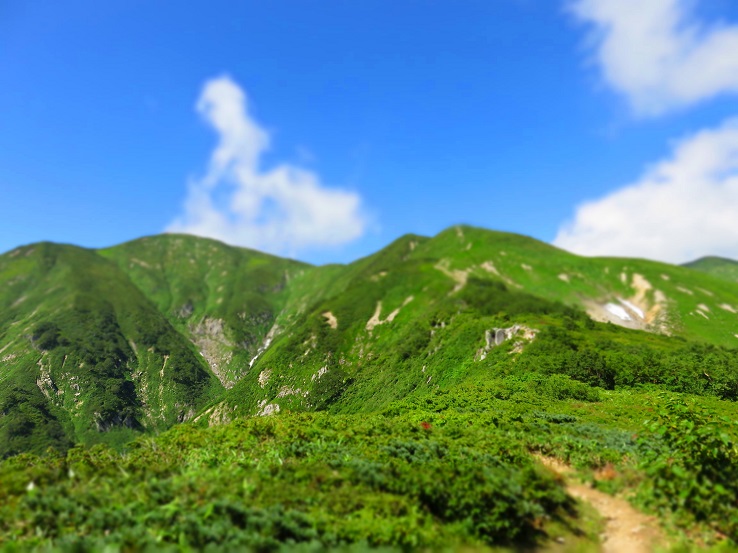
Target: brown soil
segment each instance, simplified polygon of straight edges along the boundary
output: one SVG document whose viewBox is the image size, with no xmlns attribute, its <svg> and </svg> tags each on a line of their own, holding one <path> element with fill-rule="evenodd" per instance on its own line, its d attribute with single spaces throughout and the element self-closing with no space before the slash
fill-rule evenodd
<svg viewBox="0 0 738 553">
<path fill-rule="evenodd" d="M 601 535 L 603 553 L 652 553 L 657 547 L 665 545 L 666 541 L 655 517 L 648 516 L 636 510 L 624 499 L 611 496 L 580 483 L 571 480 L 572 468 L 554 458 L 538 456 L 539 460 L 550 469 L 562 477 L 566 483 L 567 493 L 578 500 L 589 503 L 592 507 L 598 511 L 605 521 L 605 528 Z"/>
</svg>

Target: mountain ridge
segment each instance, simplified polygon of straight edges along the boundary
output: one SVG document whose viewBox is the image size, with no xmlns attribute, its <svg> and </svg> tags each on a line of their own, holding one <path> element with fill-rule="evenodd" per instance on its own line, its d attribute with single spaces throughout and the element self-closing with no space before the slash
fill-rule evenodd
<svg viewBox="0 0 738 553">
<path fill-rule="evenodd" d="M 18 247 L 0 256 L 0 384 L 0 435 L 6 437 L 0 456 L 52 446 L 65 450 L 73 442 L 121 444 L 140 432 L 157 432 L 187 419 L 215 423 L 243 415 L 266 414 L 286 409 L 301 410 L 331 409 L 344 412 L 376 409 L 417 390 L 458 383 L 497 364 L 501 369 L 539 337 L 568 325 L 584 349 L 590 335 L 669 351 L 680 344 L 667 336 L 732 348 L 737 344 L 738 285 L 686 268 L 645 260 L 579 257 L 527 236 L 456 225 L 433 237 L 405 234 L 381 250 L 348 264 L 312 265 L 189 235 L 155 235 L 96 250 L 47 242 Z M 508 329 L 513 358 L 494 349 L 485 336 L 495 328 Z M 606 323 L 653 332 L 649 336 L 609 331 Z M 611 380 L 591 377 L 601 385 Z"/>
</svg>

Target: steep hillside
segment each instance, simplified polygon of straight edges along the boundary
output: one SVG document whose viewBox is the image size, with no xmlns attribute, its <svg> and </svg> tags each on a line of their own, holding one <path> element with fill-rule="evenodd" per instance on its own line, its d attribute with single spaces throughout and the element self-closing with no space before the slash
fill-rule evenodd
<svg viewBox="0 0 738 553">
<path fill-rule="evenodd" d="M 714 276 L 734 283 L 738 282 L 738 261 L 720 257 L 711 256 L 701 258 L 691 262 L 684 264 L 685 267 L 706 273 Z"/>
<path fill-rule="evenodd" d="M 0 374 L 0 455 L 48 446 L 63 447 L 66 443 L 104 441 L 113 443 L 128 440 L 136 430 L 166 428 L 193 415 L 202 403 L 217 395 L 220 385 L 201 361 L 191 344 L 164 319 L 156 308 L 116 266 L 91 251 L 71 246 L 44 243 L 17 249 L 0 257 L 0 354 L 3 368 Z"/>
<path fill-rule="evenodd" d="M 590 258 L 577 256 L 523 236 L 466 227 L 456 227 L 443 232 L 412 254 L 416 256 L 426 255 L 440 259 L 453 277 L 460 281 L 472 275 L 497 277 L 512 288 L 582 308 L 595 320 L 608 321 L 621 326 L 675 335 L 730 347 L 738 346 L 738 286 L 677 266 L 645 260 L 620 258 Z"/>
<path fill-rule="evenodd" d="M 560 372 L 599 386 L 610 387 L 664 381 L 665 368 L 690 358 L 690 368 L 671 374 L 670 389 L 732 397 L 738 390 L 738 364 L 733 350 L 716 350 L 712 365 L 703 362 L 708 351 L 684 341 L 735 347 L 738 343 L 738 286 L 679 267 L 643 260 L 582 258 L 522 236 L 457 226 L 431 239 L 406 236 L 376 254 L 349 265 L 333 279 L 335 284 L 290 327 L 286 328 L 222 402 L 212 406 L 198 419 L 213 424 L 245 415 L 274 413 L 283 410 L 373 411 L 411 393 L 519 370 Z"/>
<path fill-rule="evenodd" d="M 229 388 L 240 379 L 277 330 L 276 319 L 282 312 L 289 297 L 286 289 L 290 281 L 309 269 L 309 265 L 245 249 L 231 247 L 213 240 L 181 235 L 162 235 L 145 238 L 100 251 L 101 255 L 114 261 L 175 328 L 195 345 L 223 386 Z"/>
</svg>

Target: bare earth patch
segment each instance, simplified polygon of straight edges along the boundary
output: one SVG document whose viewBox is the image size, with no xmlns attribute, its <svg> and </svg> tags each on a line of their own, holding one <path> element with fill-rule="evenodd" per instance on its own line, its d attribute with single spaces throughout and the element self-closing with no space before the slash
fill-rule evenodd
<svg viewBox="0 0 738 553">
<path fill-rule="evenodd" d="M 545 466 L 563 478 L 566 484 L 567 493 L 578 500 L 588 503 L 601 515 L 605 522 L 605 527 L 601 537 L 603 553 L 651 553 L 659 546 L 663 546 L 666 541 L 655 517 L 648 516 L 640 512 L 622 498 L 614 497 L 580 483 L 571 481 L 572 469 L 560 461 L 550 457 L 536 456 Z"/>
<path fill-rule="evenodd" d="M 394 310 L 383 320 L 380 317 L 382 310 L 382 302 L 378 301 L 374 314 L 372 316 L 366 324 L 366 330 L 370 332 L 377 326 L 387 323 L 392 323 L 396 316 L 400 313 L 401 309 L 414 300 L 414 296 L 409 296 L 404 301 L 402 305 Z"/>
<path fill-rule="evenodd" d="M 338 323 L 337 319 L 333 313 L 329 311 L 322 313 L 322 315 L 326 320 L 326 321 L 329 325 L 334 330 L 338 328 Z"/>
<path fill-rule="evenodd" d="M 667 324 L 666 313 L 667 298 L 663 292 L 654 288 L 648 280 L 638 273 L 634 273 L 632 277 L 631 288 L 635 293 L 628 298 L 618 297 L 613 301 L 604 304 L 593 300 L 584 300 L 583 303 L 588 314 L 595 320 L 602 322 L 608 322 L 629 328 L 644 330 L 666 334 L 670 334 L 670 329 Z M 621 273 L 621 281 L 625 275 L 627 281 L 627 273 Z"/>
<path fill-rule="evenodd" d="M 456 284 L 451 294 L 458 292 L 466 285 L 468 277 L 469 270 L 450 269 L 450 261 L 447 259 L 442 259 L 433 267 L 453 280 Z"/>
</svg>

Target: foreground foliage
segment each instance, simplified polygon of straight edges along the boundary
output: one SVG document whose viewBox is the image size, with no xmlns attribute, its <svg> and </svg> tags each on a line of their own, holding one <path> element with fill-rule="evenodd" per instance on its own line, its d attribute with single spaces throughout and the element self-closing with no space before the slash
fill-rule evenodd
<svg viewBox="0 0 738 553">
<path fill-rule="evenodd" d="M 682 524 L 704 523 L 738 542 L 738 508 L 735 503 L 738 496 L 738 444 L 736 440 L 738 424 L 735 420 L 725 416 L 719 416 L 715 410 L 705 409 L 695 401 L 687 402 L 681 398 L 662 397 L 662 401 L 654 419 L 646 425 L 655 438 L 644 445 L 640 463 L 646 477 L 641 490 L 641 499 L 646 505 L 663 511 L 673 511 Z"/>
<path fill-rule="evenodd" d="M 688 527 L 697 521 L 710 520 L 718 530 L 736 540 L 734 507 L 728 498 L 735 497 L 735 475 L 724 468 L 736 466 L 733 427 L 716 430 L 677 395 L 662 395 L 648 404 L 646 393 L 599 391 L 563 376 L 532 375 L 527 378 L 514 377 L 413 396 L 373 415 L 331 415 L 324 413 L 296 413 L 242 420 L 209 429 L 182 424 L 156 438 L 139 438 L 122 454 L 103 446 L 71 449 L 66 455 L 20 455 L 0 463 L 0 543 L 28 546 L 52 546 L 74 551 L 99 549 L 106 545 L 129 550 L 168 544 L 180 549 L 245 547 L 265 552 L 302 543 L 316 551 L 354 543 L 414 549 L 544 542 L 555 535 L 546 532 L 552 522 L 576 528 L 576 506 L 563 490 L 561 481 L 538 463 L 532 453 L 557 456 L 586 472 L 613 465 L 618 473 L 631 474 L 621 485 L 639 485 L 641 500 Z M 733 404 L 711 400 L 727 417 L 736 417 Z"/>
<path fill-rule="evenodd" d="M 123 456 L 103 446 L 71 449 L 66 457 L 40 458 L 24 454 L 7 460 L 0 469 L 0 535 L 8 541 L 90 547 L 104 542 L 137 549 L 148 545 L 168 543 L 200 549 L 209 545 L 250 547 L 267 551 L 285 543 L 315 542 L 327 547 L 357 542 L 415 548 L 457 543 L 501 543 L 535 539 L 546 517 L 563 515 L 572 505 L 558 482 L 534 461 L 520 440 L 506 437 L 520 424 L 490 411 L 467 412 L 463 409 L 444 409 L 442 418 L 437 413 L 440 403 L 428 412 L 404 404 L 387 413 L 367 417 L 300 414 L 238 421 L 226 426 L 204 430 L 183 424 L 156 439 L 138 440 Z"/>
</svg>

